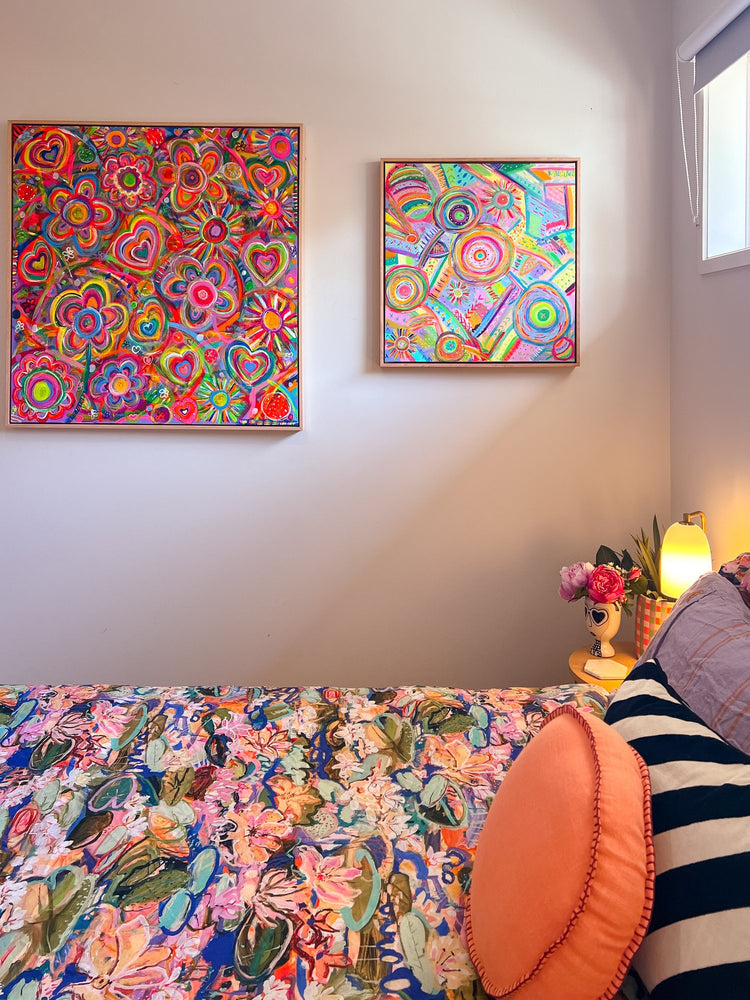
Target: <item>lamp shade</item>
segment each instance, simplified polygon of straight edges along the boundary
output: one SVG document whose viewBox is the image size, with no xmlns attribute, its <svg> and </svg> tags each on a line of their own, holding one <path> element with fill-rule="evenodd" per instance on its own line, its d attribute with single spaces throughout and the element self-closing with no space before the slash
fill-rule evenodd
<svg viewBox="0 0 750 1000">
<path fill-rule="evenodd" d="M 688 519 L 691 515 L 684 515 L 684 520 L 673 524 L 667 530 L 662 541 L 661 554 L 661 592 L 667 596 L 676 599 L 703 574 L 712 570 L 710 547 L 705 532 L 701 526 L 691 523 Z"/>
</svg>

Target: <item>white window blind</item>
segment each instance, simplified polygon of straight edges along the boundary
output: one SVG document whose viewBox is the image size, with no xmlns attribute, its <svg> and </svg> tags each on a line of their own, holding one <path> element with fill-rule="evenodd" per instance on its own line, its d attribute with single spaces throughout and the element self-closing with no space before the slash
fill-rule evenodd
<svg viewBox="0 0 750 1000">
<path fill-rule="evenodd" d="M 704 87 L 736 62 L 750 50 L 750 3 L 746 9 L 695 54 L 695 79 L 694 88 L 696 92 Z"/>
<path fill-rule="evenodd" d="M 685 168 L 690 206 L 696 225 L 703 224 L 703 271 L 747 264 L 750 253 L 750 33 L 750 0 L 730 0 L 708 17 L 677 49 L 678 88 Z M 699 154 L 697 108 L 702 109 L 703 131 L 702 159 Z M 681 78 L 682 66 L 690 67 L 692 86 Z M 692 95 L 689 112 L 683 99 L 683 90 Z M 688 155 L 688 139 L 692 139 L 692 157 Z"/>
</svg>

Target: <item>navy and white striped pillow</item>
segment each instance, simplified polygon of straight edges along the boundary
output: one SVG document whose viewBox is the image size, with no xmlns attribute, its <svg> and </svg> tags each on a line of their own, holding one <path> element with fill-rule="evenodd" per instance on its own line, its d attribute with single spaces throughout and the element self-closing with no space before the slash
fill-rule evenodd
<svg viewBox="0 0 750 1000">
<path fill-rule="evenodd" d="M 639 665 L 620 686 L 604 717 L 639 753 L 648 766 L 652 785 L 654 846 L 656 874 L 653 912 L 649 931 L 632 964 L 654 1000 L 692 1000 L 750 998 L 750 757 L 728 744 L 687 707 L 670 685 L 656 660 Z"/>
</svg>

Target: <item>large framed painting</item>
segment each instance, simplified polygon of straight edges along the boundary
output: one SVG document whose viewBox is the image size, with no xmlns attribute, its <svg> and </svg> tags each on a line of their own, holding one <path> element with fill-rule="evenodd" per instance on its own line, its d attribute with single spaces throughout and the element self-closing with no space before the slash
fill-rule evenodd
<svg viewBox="0 0 750 1000">
<path fill-rule="evenodd" d="M 576 366 L 579 362 L 578 313 L 577 302 L 579 161 L 573 158 L 533 160 L 382 160 L 382 254 L 381 365 L 391 367 L 442 366 Z"/>
<path fill-rule="evenodd" d="M 9 423 L 24 426 L 294 428 L 300 425 L 299 318 L 302 131 L 299 125 L 49 124 L 12 122 L 11 133 L 12 214 Z"/>
</svg>

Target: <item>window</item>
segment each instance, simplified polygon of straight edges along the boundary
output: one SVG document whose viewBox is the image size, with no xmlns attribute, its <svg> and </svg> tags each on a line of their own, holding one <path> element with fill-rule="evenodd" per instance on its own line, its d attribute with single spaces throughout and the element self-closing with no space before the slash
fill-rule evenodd
<svg viewBox="0 0 750 1000">
<path fill-rule="evenodd" d="M 702 201 L 703 271 L 711 271 L 750 263 L 750 55 L 746 53 L 702 88 L 703 130 L 703 196 Z"/>
</svg>

